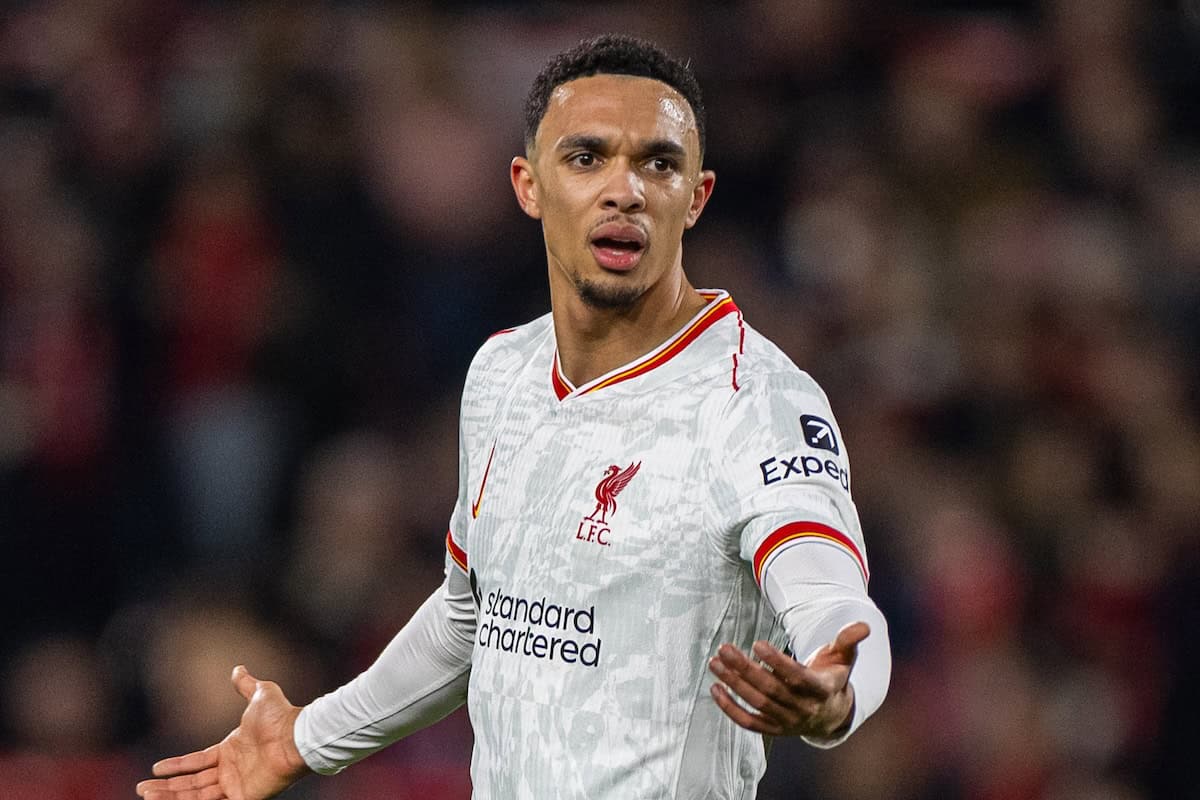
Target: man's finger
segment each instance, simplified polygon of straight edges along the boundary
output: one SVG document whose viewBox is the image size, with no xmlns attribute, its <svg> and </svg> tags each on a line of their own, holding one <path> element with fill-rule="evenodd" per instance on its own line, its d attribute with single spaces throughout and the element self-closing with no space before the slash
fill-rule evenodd
<svg viewBox="0 0 1200 800">
<path fill-rule="evenodd" d="M 848 659 L 845 663 L 852 665 L 857 656 L 857 646 L 870 635 L 870 628 L 868 624 L 860 621 L 846 626 L 840 630 L 832 646 L 833 651 L 845 654 Z"/>
<path fill-rule="evenodd" d="M 789 705 L 793 699 L 794 693 L 788 683 L 784 681 L 783 676 L 777 675 L 751 660 L 736 647 L 726 644 L 718 648 L 718 657 L 723 664 L 744 678 L 760 691 L 773 699 L 778 703 L 785 706 Z"/>
<path fill-rule="evenodd" d="M 256 691 L 258 680 L 251 675 L 244 665 L 239 665 L 234 668 L 231 676 L 231 680 L 239 693 L 245 700 L 250 701 Z"/>
<path fill-rule="evenodd" d="M 218 768 L 214 767 L 194 774 L 179 775 L 166 780 L 164 787 L 178 793 L 190 790 L 200 790 L 217 784 L 219 780 Z"/>
<path fill-rule="evenodd" d="M 756 656 L 771 669 L 771 673 L 776 679 L 784 684 L 791 693 L 822 699 L 837 691 L 844 682 L 836 672 L 813 669 L 795 660 L 765 641 L 755 642 L 753 649 Z"/>
<path fill-rule="evenodd" d="M 164 791 L 160 791 L 160 787 L 164 782 L 160 780 L 146 780 L 138 783 L 134 789 L 139 797 L 154 799 L 157 795 L 164 795 Z"/>
<path fill-rule="evenodd" d="M 163 778 L 190 773 L 196 773 L 216 766 L 218 762 L 218 751 L 219 745 L 214 745 L 204 750 L 162 760 L 153 765 L 152 772 L 156 777 Z"/>
<path fill-rule="evenodd" d="M 787 724 L 794 716 L 794 712 L 790 711 L 786 705 L 790 699 L 785 687 L 758 666 L 744 659 L 745 667 L 742 671 L 731 667 L 718 657 L 710 659 L 710 669 L 724 684 L 727 688 L 753 708 L 775 721 Z"/>
<path fill-rule="evenodd" d="M 137 793 L 148 800 L 158 800 L 158 798 L 169 798 L 173 800 L 220 800 L 224 795 L 224 791 L 219 784 L 219 771 L 214 767 L 194 774 L 181 774 L 173 777 L 156 779 L 140 782 L 137 786 Z"/>
<path fill-rule="evenodd" d="M 151 790 L 143 795 L 144 800 L 228 800 L 227 796 L 220 786 L 212 786 L 197 790 L 174 791 L 168 790 Z"/>
<path fill-rule="evenodd" d="M 843 666 L 851 670 L 857 660 L 858 646 L 870 633 L 870 627 L 865 622 L 856 622 L 842 628 L 833 641 L 823 646 L 811 660 L 809 664 L 810 668 L 820 670 L 833 666 Z"/>
<path fill-rule="evenodd" d="M 710 693 L 721 710 L 739 726 L 755 732 L 773 736 L 783 735 L 785 729 L 780 725 L 760 715 L 751 713 L 738 704 L 730 695 L 728 690 L 719 683 L 715 683 L 711 686 Z"/>
<path fill-rule="evenodd" d="M 227 796 L 223 790 L 219 785 L 213 785 L 199 790 L 179 792 L 175 796 L 175 800 L 226 800 Z"/>
</svg>

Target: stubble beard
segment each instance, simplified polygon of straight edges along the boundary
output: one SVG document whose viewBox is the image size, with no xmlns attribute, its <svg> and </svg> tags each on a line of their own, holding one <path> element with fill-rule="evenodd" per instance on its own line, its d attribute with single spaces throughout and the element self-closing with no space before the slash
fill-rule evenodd
<svg viewBox="0 0 1200 800">
<path fill-rule="evenodd" d="M 603 310 L 615 310 L 628 309 L 634 305 L 644 292 L 643 288 L 638 286 L 618 285 L 610 285 L 588 279 L 577 275 L 574 280 L 576 291 L 581 300 L 587 305 L 593 308 Z"/>
</svg>

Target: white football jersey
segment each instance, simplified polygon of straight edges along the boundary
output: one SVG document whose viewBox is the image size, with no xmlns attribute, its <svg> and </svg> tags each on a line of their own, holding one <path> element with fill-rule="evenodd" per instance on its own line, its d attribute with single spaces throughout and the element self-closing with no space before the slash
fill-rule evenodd
<svg viewBox="0 0 1200 800">
<path fill-rule="evenodd" d="M 865 588 L 868 570 L 842 437 L 823 391 L 774 345 L 748 326 L 726 292 L 710 291 L 707 306 L 668 342 L 638 360 L 577 388 L 562 377 L 550 315 L 492 337 L 478 352 L 465 384 L 461 421 L 459 495 L 447 538 L 448 568 L 467 575 L 475 598 L 477 622 L 467 702 L 475 736 L 472 777 L 478 799 L 752 798 L 766 763 L 763 737 L 735 726 L 712 701 L 707 663 L 724 641 L 747 650 L 756 638 L 788 643 L 760 587 L 778 554 L 797 547 L 831 548 L 853 562 Z"/>
</svg>

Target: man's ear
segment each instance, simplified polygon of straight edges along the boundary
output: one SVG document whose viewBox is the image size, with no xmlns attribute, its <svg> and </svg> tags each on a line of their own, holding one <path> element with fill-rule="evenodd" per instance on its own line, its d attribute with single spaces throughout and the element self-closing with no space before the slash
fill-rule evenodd
<svg viewBox="0 0 1200 800">
<path fill-rule="evenodd" d="M 522 210 L 531 218 L 541 219 L 541 212 L 537 197 L 537 188 L 534 178 L 531 164 L 526 157 L 518 156 L 513 158 L 510 167 L 510 177 L 517 200 Z"/>
<path fill-rule="evenodd" d="M 693 188 L 692 202 L 685 221 L 685 228 L 690 228 L 695 225 L 711 196 L 715 183 L 715 173 L 711 170 L 703 170 L 700 175 L 700 179 Z"/>
</svg>

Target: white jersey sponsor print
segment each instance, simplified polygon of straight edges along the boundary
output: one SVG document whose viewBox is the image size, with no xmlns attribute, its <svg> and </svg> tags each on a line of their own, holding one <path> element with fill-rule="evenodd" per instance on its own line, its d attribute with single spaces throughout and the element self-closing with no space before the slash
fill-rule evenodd
<svg viewBox="0 0 1200 800">
<path fill-rule="evenodd" d="M 786 638 L 759 586 L 777 555 L 794 546 L 833 547 L 855 562 L 865 584 L 867 568 L 841 435 L 821 389 L 772 344 L 745 324 L 730 295 L 714 290 L 706 307 L 672 339 L 637 361 L 580 387 L 572 386 L 560 372 L 550 316 L 492 337 L 480 350 L 466 379 L 461 420 L 460 497 L 447 535 L 448 568 L 468 575 L 478 615 L 467 702 L 476 738 L 472 769 L 475 797 L 485 800 L 520 798 L 752 798 L 765 766 L 764 740 L 727 720 L 709 696 L 708 660 L 725 640 L 747 649 L 756 638 L 768 638 L 783 646 Z"/>
</svg>

